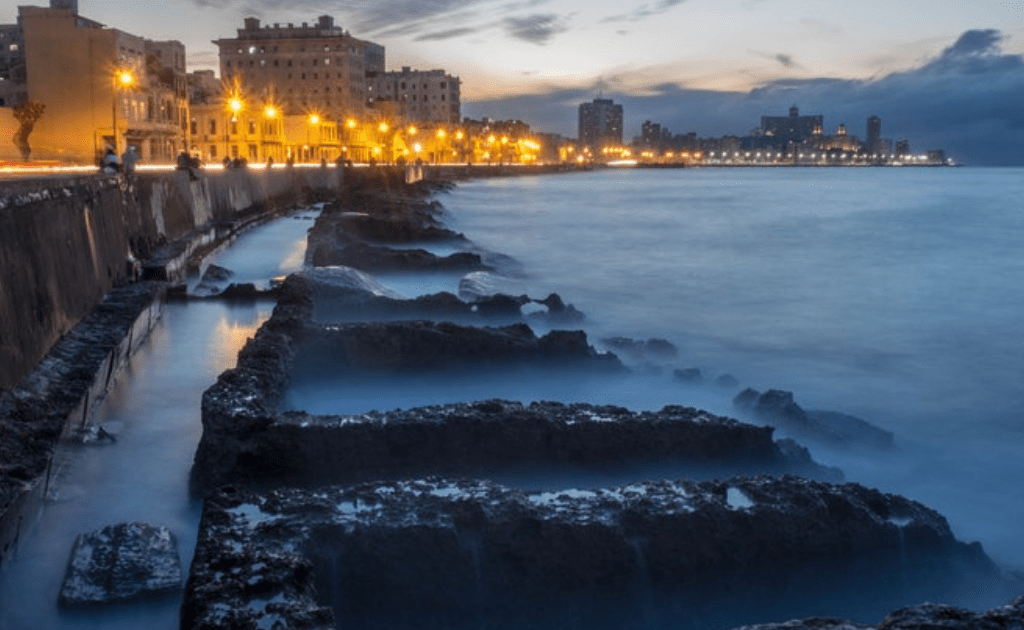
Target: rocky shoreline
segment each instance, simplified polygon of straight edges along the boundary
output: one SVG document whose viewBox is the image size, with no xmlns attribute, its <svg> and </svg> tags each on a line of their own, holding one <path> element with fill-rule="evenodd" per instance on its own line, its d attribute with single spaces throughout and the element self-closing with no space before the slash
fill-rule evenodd
<svg viewBox="0 0 1024 630">
<path fill-rule="evenodd" d="M 289 277 L 278 289 L 275 312 L 203 398 L 203 433 L 191 479 L 196 492 L 207 492 L 199 542 L 182 609 L 182 628 L 427 628 L 485 627 L 722 628 L 769 619 L 788 619 L 807 608 L 860 619 L 882 617 L 905 601 L 967 602 L 979 591 L 1008 601 L 1022 585 L 1003 576 L 978 545 L 958 542 L 941 516 L 911 500 L 840 482 L 842 473 L 815 463 L 806 449 L 791 440 L 773 440 L 773 427 L 749 425 L 682 406 L 641 413 L 610 406 L 491 400 L 353 415 L 319 415 L 280 407 L 295 373 L 309 364 L 342 376 L 480 372 L 555 371 L 560 375 L 625 372 L 617 355 L 596 350 L 582 330 L 558 330 L 582 322 L 585 316 L 555 294 L 541 300 L 518 292 L 516 263 L 498 254 L 478 251 L 465 236 L 446 229 L 433 185 L 359 185 L 358 181 L 337 203 L 328 203 L 310 235 L 306 272 Z M 735 405 L 810 441 L 856 449 L 893 449 L 893 435 L 844 413 L 802 410 L 789 392 L 744 390 Z M 483 479 L 518 470 L 564 468 L 580 471 L 642 465 L 654 461 L 671 461 L 680 476 L 707 481 L 644 481 L 614 488 L 525 491 L 506 488 Z M 1010 606 L 983 614 L 928 605 L 891 614 L 877 628 L 1024 627 L 1024 604 L 1018 599 Z M 367 274 L 393 270 L 465 273 L 465 291 L 405 299 L 390 292 Z M 604 340 L 620 351 L 674 359 L 676 349 L 666 340 L 633 341 Z M 762 628 L 868 628 L 831 617 Z M 416 245 L 443 242 L 457 251 L 441 257 Z M 676 379 L 692 383 L 702 375 L 691 367 L 676 371 Z M 722 375 L 715 386 L 737 388 L 736 380 Z M 553 330 L 538 338 L 531 321 Z"/>
</svg>

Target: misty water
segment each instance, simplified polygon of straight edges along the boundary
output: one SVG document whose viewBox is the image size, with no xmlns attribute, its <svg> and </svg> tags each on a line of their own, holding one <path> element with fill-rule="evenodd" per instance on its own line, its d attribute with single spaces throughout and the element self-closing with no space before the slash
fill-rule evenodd
<svg viewBox="0 0 1024 630">
<path fill-rule="evenodd" d="M 583 327 L 596 346 L 603 337 L 666 338 L 678 346 L 681 356 L 670 361 L 625 359 L 635 371 L 627 378 L 531 373 L 403 376 L 400 380 L 333 376 L 324 369 L 300 370 L 285 406 L 321 413 L 354 413 L 494 397 L 622 405 L 634 409 L 659 409 L 668 403 L 693 406 L 754 422 L 731 405 L 736 390 L 687 386 L 672 379 L 673 368 L 699 367 L 709 382 L 722 374 L 733 374 L 745 388 L 793 390 L 800 406 L 853 414 L 895 433 L 898 452 L 836 451 L 810 444 L 815 459 L 844 469 L 848 479 L 918 500 L 946 515 L 959 539 L 982 542 L 987 552 L 1006 569 L 1024 570 L 1019 524 L 1024 521 L 1024 460 L 1019 449 L 1024 440 L 1024 381 L 1024 259 L 1018 250 L 1024 236 L 1024 173 L 1019 169 L 889 169 L 753 169 L 629 170 L 465 182 L 441 199 L 448 211 L 447 222 L 486 250 L 512 255 L 527 274 L 521 280 L 534 298 L 556 292 L 588 315 Z M 414 275 L 389 285 L 408 297 L 439 289 L 433 280 L 418 287 Z M 527 476 L 502 482 L 563 486 L 575 480 Z M 625 481 L 598 474 L 576 479 L 580 485 Z"/>
<path fill-rule="evenodd" d="M 716 169 L 603 171 L 580 175 L 486 180 L 465 183 L 441 199 L 450 213 L 449 222 L 481 246 L 513 256 L 524 266 L 532 296 L 554 291 L 588 315 L 584 327 L 593 341 L 608 336 L 666 337 L 680 348 L 680 357 L 661 367 L 700 367 L 707 378 L 730 373 L 745 387 L 792 390 L 801 407 L 851 413 L 896 433 L 897 453 L 812 451 L 817 460 L 843 468 L 848 479 L 914 498 L 945 514 L 960 539 L 981 541 L 989 554 L 1004 567 L 1024 571 L 1020 525 L 1024 520 L 1024 459 L 1019 448 L 1024 441 L 1024 254 L 1024 169 L 871 169 Z M 642 368 L 619 386 L 570 382 L 561 392 L 551 379 L 541 380 L 541 391 L 563 400 L 612 402 L 635 408 L 658 408 L 667 403 L 701 406 L 735 417 L 731 394 L 674 384 L 668 369 L 658 373 Z"/>
<path fill-rule="evenodd" d="M 0 576 L 0 626 L 3 630 L 74 629 L 131 630 L 178 630 L 178 597 L 140 604 L 75 611 L 59 609 L 57 599 L 70 553 L 77 535 L 120 522 L 138 520 L 168 527 L 176 537 L 183 568 L 186 572 L 194 551 L 201 504 L 188 493 L 189 472 L 201 433 L 200 398 L 221 372 L 235 365 L 239 348 L 270 315 L 274 303 L 230 304 L 214 302 L 167 303 L 163 316 L 96 411 L 95 421 L 117 435 L 116 443 L 88 446 L 61 444 L 54 458 L 58 462 L 48 497 L 37 517 L 23 529 L 22 541 L 13 557 L 6 558 Z M 237 273 L 233 281 L 267 284 L 271 278 L 297 270 L 303 263 L 307 232 L 316 213 L 308 211 L 254 228 L 210 260 Z"/>
</svg>

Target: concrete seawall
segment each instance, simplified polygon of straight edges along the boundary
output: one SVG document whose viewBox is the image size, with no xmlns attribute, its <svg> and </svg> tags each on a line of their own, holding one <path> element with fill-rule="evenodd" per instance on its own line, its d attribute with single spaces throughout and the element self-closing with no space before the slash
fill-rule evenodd
<svg viewBox="0 0 1024 630">
<path fill-rule="evenodd" d="M 142 173 L 131 184 L 115 177 L 41 178 L 0 184 L 0 330 L 0 391 L 16 385 L 42 358 L 49 348 L 82 319 L 112 287 L 128 278 L 130 256 L 143 261 L 161 253 L 160 248 L 173 241 L 215 230 L 303 200 L 306 192 L 316 189 L 337 190 L 342 180 L 339 169 L 293 169 L 212 171 L 191 182 L 185 172 Z"/>
<path fill-rule="evenodd" d="M 46 490 L 53 467 L 52 451 L 62 434 L 88 426 L 93 409 L 159 317 L 165 282 L 128 282 L 142 270 L 154 280 L 177 280 L 191 254 L 235 233 L 244 224 L 326 193 L 339 191 L 344 179 L 340 169 L 295 169 L 211 171 L 192 181 L 185 172 L 146 173 L 128 181 L 118 177 L 92 176 L 10 182 L 0 186 L 0 371 L 0 565 L 34 515 L 36 502 Z"/>
</svg>

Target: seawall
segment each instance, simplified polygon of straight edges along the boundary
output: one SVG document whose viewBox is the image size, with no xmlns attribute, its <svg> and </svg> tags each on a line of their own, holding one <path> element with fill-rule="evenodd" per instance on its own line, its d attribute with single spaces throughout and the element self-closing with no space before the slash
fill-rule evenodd
<svg viewBox="0 0 1024 630">
<path fill-rule="evenodd" d="M 192 182 L 184 171 L 141 173 L 130 184 L 122 178 L 93 176 L 34 179 L 0 183 L 0 320 L 0 391 L 16 385 L 42 358 L 49 348 L 81 320 L 111 288 L 127 279 L 132 270 L 127 261 L 161 257 L 169 264 L 185 242 L 212 241 L 218 227 L 230 226 L 303 200 L 306 192 L 317 189 L 337 190 L 342 180 L 339 169 L 249 169 L 205 172 Z M 159 251 L 176 240 L 180 244 Z"/>
<path fill-rule="evenodd" d="M 341 189 L 344 172 L 335 168 L 211 171 L 191 180 L 186 172 L 151 172 L 129 179 L 98 175 L 70 178 L 45 178 L 0 183 L 0 383 L 0 566 L 33 515 L 37 499 L 45 493 L 54 464 L 51 453 L 60 436 L 88 426 L 92 410 L 160 316 L 167 280 L 178 280 L 188 258 L 198 249 L 211 246 L 235 233 L 242 226 L 277 211 Z M 132 282 L 144 275 L 158 281 Z"/>
</svg>

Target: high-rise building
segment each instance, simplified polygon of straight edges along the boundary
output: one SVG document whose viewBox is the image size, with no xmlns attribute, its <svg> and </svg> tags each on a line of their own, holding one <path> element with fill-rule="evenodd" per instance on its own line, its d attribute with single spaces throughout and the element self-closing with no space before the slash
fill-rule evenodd
<svg viewBox="0 0 1024 630">
<path fill-rule="evenodd" d="M 188 103 L 185 76 L 185 47 L 177 41 L 155 42 L 106 26 L 77 14 L 76 0 L 51 0 L 50 7 L 20 6 L 17 29 L 3 28 L 5 35 L 17 34 L 20 40 L 8 42 L 8 51 L 21 54 L 6 67 L 25 88 L 16 98 L 44 105 L 45 109 L 28 139 L 32 149 L 32 158 L 91 164 L 108 145 L 122 152 L 127 144 L 136 145 L 145 161 L 171 161 L 183 146 Z M 115 80 L 119 73 L 124 73 L 124 81 Z"/>
<path fill-rule="evenodd" d="M 881 121 L 880 117 L 872 115 L 867 119 L 866 148 L 867 153 L 874 154 L 882 153 L 880 144 L 881 136 Z"/>
<path fill-rule="evenodd" d="M 760 129 L 762 141 L 765 147 L 784 149 L 791 143 L 800 144 L 815 136 L 823 133 L 823 115 L 800 116 L 798 107 L 794 104 L 789 111 L 789 115 L 784 117 L 762 116 Z"/>
<path fill-rule="evenodd" d="M 460 79 L 439 69 L 425 71 L 413 70 L 406 65 L 399 71 L 368 73 L 368 104 L 385 118 L 397 116 L 407 123 L 458 123 L 461 119 Z"/>
<path fill-rule="evenodd" d="M 259 18 L 245 18 L 243 29 L 238 29 L 236 38 L 218 40 L 214 42 L 220 49 L 220 75 L 229 89 L 238 88 L 245 100 L 260 107 L 270 104 L 280 107 L 287 115 L 316 114 L 338 121 L 351 117 L 361 118 L 365 112 L 368 95 L 368 75 L 384 72 L 385 50 L 383 46 L 356 38 L 334 23 L 333 17 L 324 15 L 314 24 L 261 26 Z"/>
<path fill-rule="evenodd" d="M 597 153 L 603 148 L 611 146 L 621 146 L 623 136 L 623 107 L 609 99 L 595 98 L 593 102 L 580 104 L 579 109 L 578 129 L 579 133 L 578 140 L 581 148 L 586 147 Z"/>
</svg>

